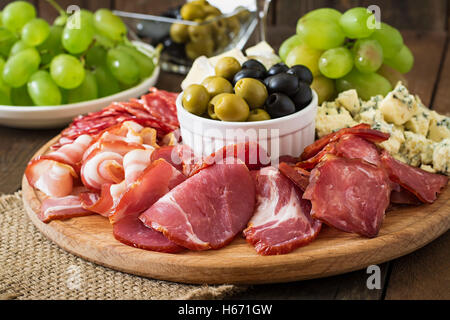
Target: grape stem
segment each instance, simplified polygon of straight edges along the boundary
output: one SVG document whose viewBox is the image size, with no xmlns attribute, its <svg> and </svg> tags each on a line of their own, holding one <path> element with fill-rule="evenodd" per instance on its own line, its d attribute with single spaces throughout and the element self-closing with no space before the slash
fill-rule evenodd
<svg viewBox="0 0 450 320">
<path fill-rule="evenodd" d="M 60 16 L 62 16 L 66 17 L 67 15 L 67 14 L 58 3 L 54 0 L 46 0 L 53 8 L 59 12 Z"/>
</svg>

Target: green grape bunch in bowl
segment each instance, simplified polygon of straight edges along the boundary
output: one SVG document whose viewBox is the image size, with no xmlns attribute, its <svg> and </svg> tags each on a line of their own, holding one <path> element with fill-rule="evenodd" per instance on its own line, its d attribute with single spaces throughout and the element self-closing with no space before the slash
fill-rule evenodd
<svg viewBox="0 0 450 320">
<path fill-rule="evenodd" d="M 6 5 L 0 13 L 0 125 L 29 128 L 45 128 L 61 126 L 71 121 L 74 116 L 101 109 L 114 101 L 124 101 L 143 94 L 156 83 L 159 72 L 159 58 L 160 48 L 156 49 L 143 42 L 129 40 L 127 27 L 120 18 L 107 9 L 99 9 L 93 12 L 84 9 L 74 10 L 69 14 L 53 0 L 47 0 L 60 14 L 51 24 L 37 16 L 36 9 L 31 3 L 24 1 L 15 1 Z"/>
<path fill-rule="evenodd" d="M 356 7 L 343 12 L 330 8 L 322 8 L 311 11 L 298 20 L 295 34 L 284 41 L 279 50 L 280 57 L 288 65 L 305 65 L 312 71 L 314 78 L 312 86 L 318 94 L 320 103 L 333 99 L 339 93 L 351 89 L 356 89 L 360 97 L 365 100 L 377 95 L 385 95 L 392 90 L 398 80 L 404 80 L 403 75 L 412 69 L 414 62 L 413 54 L 405 44 L 401 33 L 393 27 L 383 22 L 377 21 L 374 13 L 363 7 Z"/>
</svg>

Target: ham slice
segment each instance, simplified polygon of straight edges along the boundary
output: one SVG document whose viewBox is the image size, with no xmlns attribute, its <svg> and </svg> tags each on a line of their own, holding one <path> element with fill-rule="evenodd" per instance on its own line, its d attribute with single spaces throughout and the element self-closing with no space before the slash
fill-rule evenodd
<svg viewBox="0 0 450 320">
<path fill-rule="evenodd" d="M 39 217 L 43 222 L 47 223 L 53 220 L 62 220 L 71 218 L 75 217 L 86 216 L 94 213 L 83 208 L 82 203 L 78 195 L 70 195 L 65 197 L 53 198 L 51 197 L 44 200 L 41 205 L 41 209 Z"/>
<path fill-rule="evenodd" d="M 309 183 L 310 172 L 295 166 L 293 166 L 283 162 L 284 163 L 280 163 L 279 168 L 280 172 L 283 174 L 293 182 L 300 190 L 305 191 Z"/>
<path fill-rule="evenodd" d="M 392 181 L 399 184 L 401 186 L 412 193 L 423 202 L 428 203 L 432 203 L 436 200 L 437 196 L 448 183 L 448 177 L 441 175 L 427 172 L 419 168 L 413 167 L 406 164 L 395 159 L 387 152 L 383 151 L 381 158 L 382 165 L 387 171 Z"/>
<path fill-rule="evenodd" d="M 177 244 L 192 250 L 219 249 L 232 241 L 235 236 L 245 228 L 254 211 L 255 203 L 255 185 L 248 169 L 243 162 L 236 163 L 235 158 L 205 168 L 176 187 L 160 199 L 139 217 L 145 225 L 161 232 L 169 239 Z"/>
<path fill-rule="evenodd" d="M 286 254 L 297 248 L 305 245 L 311 242 L 319 233 L 321 226 L 321 222 L 310 217 L 311 205 L 309 201 L 302 199 L 303 192 L 296 188 L 295 185 L 275 168 L 271 167 L 267 167 L 260 170 L 256 178 L 256 182 L 257 204 L 255 212 L 244 232 L 247 241 L 253 245 L 258 253 L 264 255 Z"/>
<path fill-rule="evenodd" d="M 390 203 L 391 183 L 384 169 L 369 164 L 359 159 L 347 159 L 329 155 L 311 171 L 310 183 L 302 197 L 311 201 L 312 205 L 311 216 L 343 231 L 356 233 L 368 237 L 375 237 L 380 229 L 386 210 Z"/>
</svg>

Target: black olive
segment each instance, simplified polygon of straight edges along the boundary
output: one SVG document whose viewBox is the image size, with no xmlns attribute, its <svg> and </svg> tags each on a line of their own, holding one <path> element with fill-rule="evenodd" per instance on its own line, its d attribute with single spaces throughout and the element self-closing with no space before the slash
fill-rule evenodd
<svg viewBox="0 0 450 320">
<path fill-rule="evenodd" d="M 274 65 L 268 70 L 267 75 L 268 76 L 272 76 L 281 73 L 283 73 L 289 70 L 289 67 L 285 64 L 281 62 Z"/>
<path fill-rule="evenodd" d="M 301 110 L 310 104 L 312 100 L 312 91 L 308 84 L 303 82 L 299 82 L 299 88 L 297 92 L 292 98 L 292 100 L 294 103 L 297 111 Z"/>
<path fill-rule="evenodd" d="M 243 69 L 238 72 L 235 75 L 233 79 L 233 87 L 240 79 L 245 78 L 252 78 L 257 79 L 262 81 L 264 79 L 265 73 L 260 70 L 254 69 Z"/>
<path fill-rule="evenodd" d="M 249 59 L 251 60 L 248 60 L 242 64 L 242 69 L 254 69 L 259 70 L 265 74 L 267 71 L 264 65 L 260 62 L 254 59 Z"/>
<path fill-rule="evenodd" d="M 270 93 L 283 93 L 289 96 L 294 95 L 298 89 L 299 83 L 297 77 L 291 74 L 281 73 L 276 75 L 272 76 L 269 82 L 268 89 Z"/>
<path fill-rule="evenodd" d="M 290 68 L 287 72 L 289 74 L 295 75 L 299 81 L 305 82 L 310 86 L 313 80 L 313 76 L 310 70 L 306 66 L 302 65 L 295 65 Z"/>
<path fill-rule="evenodd" d="M 275 93 L 270 95 L 266 101 L 266 105 L 265 108 L 267 112 L 268 112 L 272 119 L 278 118 L 292 114 L 296 112 L 295 106 L 292 100 L 286 95 L 279 93 Z"/>
<path fill-rule="evenodd" d="M 267 88 L 269 87 L 270 82 L 273 77 L 274 76 L 271 76 L 267 77 L 263 80 L 265 81 L 263 81 Z"/>
</svg>

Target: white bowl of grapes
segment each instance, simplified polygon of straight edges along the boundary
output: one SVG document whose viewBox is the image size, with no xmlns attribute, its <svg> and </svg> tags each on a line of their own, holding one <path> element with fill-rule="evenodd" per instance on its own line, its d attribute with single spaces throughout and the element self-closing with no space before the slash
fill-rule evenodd
<svg viewBox="0 0 450 320">
<path fill-rule="evenodd" d="M 51 0 L 50 2 L 61 15 L 51 24 L 38 17 L 34 6 L 27 1 L 14 1 L 3 8 L 0 18 L 0 125 L 22 128 L 51 128 L 62 127 L 78 115 L 99 110 L 115 101 L 124 101 L 144 94 L 156 83 L 159 73 L 159 50 L 143 42 L 128 40 L 126 25 L 108 9 L 100 9 L 94 12 L 82 9 L 68 15 L 56 2 Z"/>
</svg>

